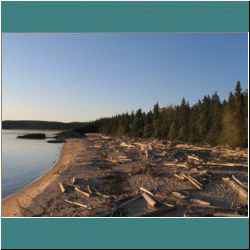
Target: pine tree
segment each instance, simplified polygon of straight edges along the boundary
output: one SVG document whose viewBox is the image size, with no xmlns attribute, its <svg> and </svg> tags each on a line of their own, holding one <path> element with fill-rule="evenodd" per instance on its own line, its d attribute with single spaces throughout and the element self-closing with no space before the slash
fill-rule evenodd
<svg viewBox="0 0 250 250">
<path fill-rule="evenodd" d="M 211 120 L 210 127 L 206 136 L 206 140 L 209 144 L 214 145 L 218 145 L 220 141 L 220 139 L 222 128 L 222 105 L 221 103 L 218 95 L 216 91 L 215 93 L 212 97 L 210 108 L 210 118 Z"/>
</svg>

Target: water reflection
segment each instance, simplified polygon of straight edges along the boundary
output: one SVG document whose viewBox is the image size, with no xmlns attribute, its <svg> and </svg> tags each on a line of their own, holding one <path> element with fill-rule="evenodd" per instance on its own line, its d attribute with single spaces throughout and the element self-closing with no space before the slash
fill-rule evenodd
<svg viewBox="0 0 250 250">
<path fill-rule="evenodd" d="M 2 198 L 3 198 L 17 191 L 26 186 L 31 182 L 39 177 L 49 170 L 59 157 L 60 152 L 61 144 L 51 144 L 46 142 L 46 140 L 40 140 L 18 139 L 15 137 L 28 133 L 45 133 L 47 137 L 54 136 L 55 131 L 37 131 L 17 130 L 2 130 Z"/>
</svg>

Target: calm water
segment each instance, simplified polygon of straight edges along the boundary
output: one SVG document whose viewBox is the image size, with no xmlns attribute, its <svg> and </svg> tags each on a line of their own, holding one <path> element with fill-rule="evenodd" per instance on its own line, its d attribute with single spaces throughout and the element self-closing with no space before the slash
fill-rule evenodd
<svg viewBox="0 0 250 250">
<path fill-rule="evenodd" d="M 2 198 L 3 198 L 21 189 L 50 170 L 59 157 L 62 144 L 47 143 L 46 140 L 38 140 L 18 139 L 15 137 L 28 133 L 45 133 L 47 137 L 52 136 L 57 132 L 52 131 L 10 130 L 2 130 L 2 181 Z"/>
</svg>

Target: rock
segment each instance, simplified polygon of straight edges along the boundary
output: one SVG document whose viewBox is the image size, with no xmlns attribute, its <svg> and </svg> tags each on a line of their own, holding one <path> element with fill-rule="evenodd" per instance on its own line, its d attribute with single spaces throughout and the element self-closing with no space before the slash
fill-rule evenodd
<svg viewBox="0 0 250 250">
<path fill-rule="evenodd" d="M 46 134 L 42 133 L 34 133 L 30 134 L 26 134 L 21 136 L 17 136 L 18 139 L 46 139 Z"/>
</svg>

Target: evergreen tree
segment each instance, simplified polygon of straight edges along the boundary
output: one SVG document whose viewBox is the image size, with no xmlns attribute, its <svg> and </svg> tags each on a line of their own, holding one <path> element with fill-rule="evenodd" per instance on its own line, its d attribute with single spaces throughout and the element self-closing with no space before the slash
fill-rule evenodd
<svg viewBox="0 0 250 250">
<path fill-rule="evenodd" d="M 221 135 L 222 127 L 222 105 L 221 103 L 218 95 L 216 91 L 215 93 L 212 97 L 210 108 L 211 111 L 210 112 L 211 121 L 209 130 L 206 137 L 206 140 L 209 144 L 214 145 L 218 145 L 220 140 L 219 140 Z"/>
</svg>

